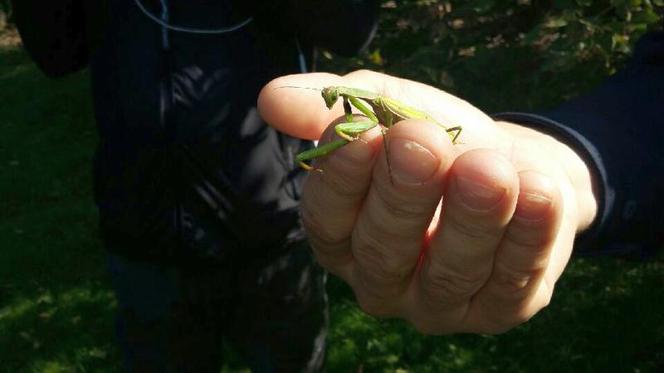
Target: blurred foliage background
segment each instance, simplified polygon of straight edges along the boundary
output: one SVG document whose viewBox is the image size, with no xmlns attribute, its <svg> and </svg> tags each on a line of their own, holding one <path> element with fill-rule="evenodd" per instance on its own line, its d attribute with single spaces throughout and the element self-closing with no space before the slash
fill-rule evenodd
<svg viewBox="0 0 664 373">
<path fill-rule="evenodd" d="M 0 0 L 0 372 L 119 372 L 119 354 L 113 342 L 113 313 L 115 305 L 105 272 L 105 257 L 96 235 L 97 217 L 91 195 L 90 163 L 96 142 L 86 71 L 61 80 L 50 80 L 41 75 L 23 52 L 11 22 L 11 11 L 7 0 Z M 465 1 L 393 0 L 382 2 L 382 17 L 376 37 L 365 53 L 355 58 L 342 58 L 323 52 L 319 69 L 343 73 L 359 68 L 369 68 L 431 84 L 465 98 L 486 111 L 545 109 L 589 89 L 623 65 L 641 34 L 660 27 L 663 0 L 471 0 Z M 607 372 L 664 372 L 664 256 L 645 261 L 610 258 L 574 259 L 559 283 L 552 304 L 527 324 L 501 336 L 421 336 L 401 321 L 373 319 L 357 309 L 349 288 L 332 277 L 328 287 L 332 305 L 328 368 L 329 372 L 483 372 L 487 371 L 530 372 L 590 371 Z M 225 372 L 246 371 L 234 352 L 229 349 Z"/>
<path fill-rule="evenodd" d="M 383 1 L 381 20 L 379 30 L 367 53 L 360 58 L 340 60 L 327 53 L 322 66 L 338 72 L 361 67 L 381 71 L 430 84 L 464 97 L 489 112 L 508 109 L 523 110 L 548 107 L 588 89 L 621 66 L 629 55 L 636 40 L 647 30 L 660 27 L 660 15 L 664 5 L 664 0 L 459 0 L 445 1 L 423 0 Z"/>
</svg>

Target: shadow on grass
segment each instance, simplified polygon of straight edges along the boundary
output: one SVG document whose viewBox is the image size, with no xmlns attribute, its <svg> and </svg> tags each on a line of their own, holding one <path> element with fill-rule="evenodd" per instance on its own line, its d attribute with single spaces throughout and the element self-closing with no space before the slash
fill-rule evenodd
<svg viewBox="0 0 664 373">
<path fill-rule="evenodd" d="M 118 367 L 112 332 L 112 313 L 115 305 L 105 277 L 103 252 L 96 238 L 96 214 L 91 195 L 91 160 L 96 140 L 87 80 L 84 72 L 61 80 L 49 80 L 38 71 L 20 49 L 4 48 L 0 50 L 0 178 L 0 317 L 0 371 L 115 371 Z"/>
</svg>

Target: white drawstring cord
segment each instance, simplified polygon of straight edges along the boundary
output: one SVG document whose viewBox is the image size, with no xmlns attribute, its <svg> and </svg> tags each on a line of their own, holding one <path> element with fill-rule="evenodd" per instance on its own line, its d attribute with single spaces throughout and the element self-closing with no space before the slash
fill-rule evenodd
<svg viewBox="0 0 664 373">
<path fill-rule="evenodd" d="M 241 22 L 229 27 L 214 29 L 206 29 L 183 26 L 177 25 L 173 25 L 163 21 L 158 17 L 153 14 L 146 9 L 140 0 L 134 0 L 135 3 L 145 16 L 163 27 L 173 31 L 198 34 L 222 34 L 236 31 L 242 28 L 251 22 L 254 18 L 250 17 Z"/>
</svg>

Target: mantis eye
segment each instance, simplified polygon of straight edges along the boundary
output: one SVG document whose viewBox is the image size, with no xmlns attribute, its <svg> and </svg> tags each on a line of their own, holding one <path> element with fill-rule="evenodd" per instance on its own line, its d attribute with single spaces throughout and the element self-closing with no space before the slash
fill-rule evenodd
<svg viewBox="0 0 664 373">
<path fill-rule="evenodd" d="M 334 105 L 338 99 L 339 95 L 338 91 L 337 90 L 330 87 L 329 87 L 322 89 L 322 96 L 325 102 L 328 109 L 331 109 Z"/>
</svg>

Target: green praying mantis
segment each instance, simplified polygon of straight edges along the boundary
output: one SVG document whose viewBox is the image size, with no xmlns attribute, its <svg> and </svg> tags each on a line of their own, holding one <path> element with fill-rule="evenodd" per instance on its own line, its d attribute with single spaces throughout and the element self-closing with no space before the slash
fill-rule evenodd
<svg viewBox="0 0 664 373">
<path fill-rule="evenodd" d="M 341 96 L 345 115 L 345 122 L 335 125 L 335 132 L 341 139 L 320 146 L 297 154 L 295 160 L 303 168 L 307 170 L 315 170 L 312 166 L 306 162 L 329 154 L 349 143 L 358 139 L 361 134 L 381 124 L 384 138 L 388 128 L 400 121 L 407 119 L 422 119 L 435 123 L 448 133 L 454 145 L 462 130 L 462 126 L 447 127 L 437 121 L 425 112 L 406 105 L 394 99 L 361 89 L 339 86 L 330 86 L 322 89 L 321 94 L 328 109 L 331 109 Z M 367 117 L 367 120 L 354 121 L 352 107 L 354 107 Z M 386 153 L 388 149 L 387 141 L 383 141 Z M 288 87 L 292 88 L 304 88 L 302 87 Z M 388 160 L 388 171 L 390 166 Z"/>
</svg>

